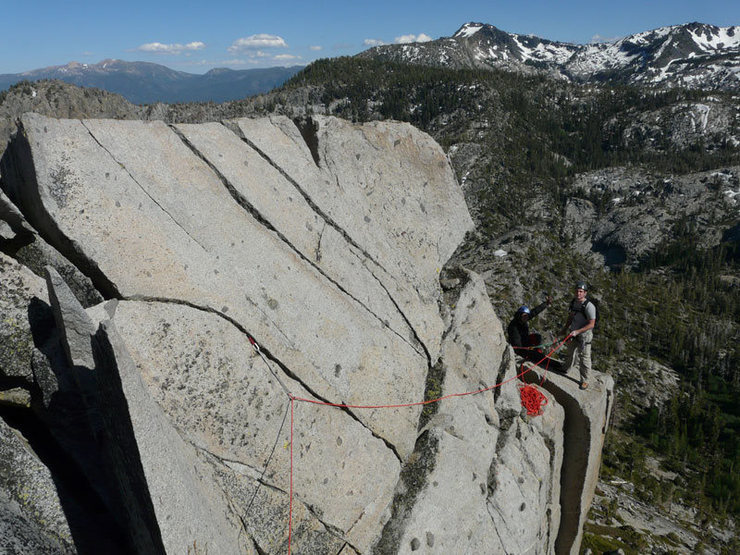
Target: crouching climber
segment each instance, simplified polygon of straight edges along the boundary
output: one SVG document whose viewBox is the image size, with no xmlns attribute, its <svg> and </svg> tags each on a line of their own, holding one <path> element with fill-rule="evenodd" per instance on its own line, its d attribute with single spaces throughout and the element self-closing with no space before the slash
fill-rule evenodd
<svg viewBox="0 0 740 555">
<path fill-rule="evenodd" d="M 578 365 L 580 376 L 580 389 L 587 389 L 592 364 L 591 359 L 591 345 L 593 337 L 593 330 L 597 317 L 595 304 L 586 297 L 588 288 L 586 282 L 577 282 L 575 290 L 575 296 L 570 303 L 568 319 L 564 327 L 561 331 L 561 335 L 570 334 L 570 339 L 566 347 L 565 364 L 565 374 L 569 373 L 571 369 Z"/>
<path fill-rule="evenodd" d="M 507 333 L 509 342 L 515 349 L 520 348 L 517 354 L 524 354 L 524 348 L 537 346 L 541 344 L 542 338 L 540 334 L 530 334 L 529 329 L 529 322 L 545 309 L 552 303 L 552 298 L 549 295 L 544 302 L 532 309 L 525 305 L 521 306 L 516 312 L 513 318 L 507 328 Z"/>
</svg>

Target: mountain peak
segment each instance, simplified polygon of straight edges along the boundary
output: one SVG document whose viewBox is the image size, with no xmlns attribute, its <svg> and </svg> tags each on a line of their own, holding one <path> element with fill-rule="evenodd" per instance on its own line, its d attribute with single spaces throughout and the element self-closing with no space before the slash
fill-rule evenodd
<svg viewBox="0 0 740 555">
<path fill-rule="evenodd" d="M 209 75 L 211 76 L 225 74 L 236 71 L 229 68 L 221 67 L 217 68 L 214 68 L 208 71 L 205 75 Z"/>
<path fill-rule="evenodd" d="M 463 25 L 453 36 L 453 38 L 467 38 L 473 35 L 482 29 L 486 24 L 474 22 L 470 22 Z"/>
</svg>

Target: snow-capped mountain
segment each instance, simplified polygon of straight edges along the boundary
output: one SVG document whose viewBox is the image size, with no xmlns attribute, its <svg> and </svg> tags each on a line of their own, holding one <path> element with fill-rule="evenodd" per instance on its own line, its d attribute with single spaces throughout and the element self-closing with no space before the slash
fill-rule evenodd
<svg viewBox="0 0 740 555">
<path fill-rule="evenodd" d="M 632 35 L 614 42 L 584 45 L 556 42 L 534 36 L 509 33 L 484 23 L 466 23 L 453 36 L 424 43 L 379 46 L 363 52 L 360 56 L 410 63 L 458 68 L 498 68 L 522 72 L 543 72 L 578 82 L 605 81 L 617 83 L 731 90 L 740 90 L 740 26 L 724 27 L 695 23 L 665 27 Z"/>
</svg>

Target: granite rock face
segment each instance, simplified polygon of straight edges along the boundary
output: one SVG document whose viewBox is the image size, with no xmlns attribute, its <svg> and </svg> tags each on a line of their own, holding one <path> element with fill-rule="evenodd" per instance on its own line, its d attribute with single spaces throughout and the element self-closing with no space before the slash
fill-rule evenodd
<svg viewBox="0 0 740 555">
<path fill-rule="evenodd" d="M 734 166 L 718 171 L 708 171 L 665 177 L 640 168 L 620 167 L 592 171 L 581 174 L 572 185 L 574 197 L 567 202 L 565 217 L 565 228 L 579 251 L 599 253 L 607 266 L 634 265 L 656 250 L 662 242 L 677 238 L 681 234 L 692 233 L 699 245 L 706 247 L 715 246 L 732 235 L 732 223 L 737 221 L 737 196 L 740 191 L 740 168 Z M 602 206 L 597 210 L 593 202 L 585 199 L 598 199 Z M 688 228 L 684 222 L 695 220 L 694 229 Z"/>
<path fill-rule="evenodd" d="M 614 398 L 614 379 L 607 374 L 595 373 L 586 392 L 579 390 L 580 376 L 558 375 L 550 374 L 544 384 L 545 388 L 565 410 L 563 449 L 565 463 L 561 472 L 561 520 L 554 549 L 558 553 L 578 553 L 584 526 L 596 487 L 601 459 L 601 449 L 610 421 Z M 536 368 L 524 376 L 530 382 L 542 379 L 543 370 Z"/>
<path fill-rule="evenodd" d="M 0 553 L 74 553 L 74 543 L 51 474 L 29 447 L 24 439 L 0 419 Z"/>
<path fill-rule="evenodd" d="M 439 403 L 438 411 L 425 428 L 435 452 L 434 465 L 406 520 L 391 524 L 400 528 L 396 545 L 385 543 L 383 552 L 410 553 L 425 545 L 424 552 L 445 553 L 552 553 L 559 521 L 559 483 L 557 479 L 562 462 L 562 441 L 563 409 L 556 404 L 541 417 L 522 417 L 515 363 L 504 340 L 500 322 L 493 311 L 487 296 L 483 280 L 475 274 L 469 274 L 449 317 L 449 326 L 442 347 L 445 370 L 441 393 L 445 395 L 494 388 L 475 395 L 445 399 Z"/>
<path fill-rule="evenodd" d="M 0 252 L 0 312 L 3 316 L 0 320 L 0 379 L 18 381 L 29 385 L 33 383 L 33 370 L 32 363 L 34 347 L 34 339 L 31 327 L 35 314 L 32 307 L 41 302 L 48 302 L 48 294 L 43 280 L 14 259 Z"/>
<path fill-rule="evenodd" d="M 595 487 L 602 438 L 595 430 L 612 386 L 608 380 L 585 406 L 545 384 L 541 388 L 549 403 L 541 416 L 526 416 L 519 399 L 520 372 L 480 277 L 461 268 L 443 291 L 438 274 L 473 224 L 445 154 L 428 136 L 406 124 L 378 123 L 356 125 L 326 116 L 295 122 L 283 117 L 169 126 L 161 122 L 51 119 L 28 113 L 2 160 L 2 237 L 25 233 L 56 252 L 85 279 L 81 281 L 48 260 L 37 276 L 17 258 L 0 254 L 3 278 L 0 301 L 22 333 L 27 348 L 10 357 L 4 374 L 25 385 L 32 407 L 88 482 L 86 487 L 110 516 L 109 526 L 125 535 L 121 549 L 157 553 L 301 553 L 482 552 L 551 553 L 578 550 L 581 523 Z M 589 441 L 570 442 L 564 434 L 575 413 L 590 424 Z M 584 460 L 583 471 L 568 478 L 568 497 L 560 489 L 566 457 L 575 453 Z M 33 304 L 46 316 L 42 327 L 30 317 Z M 74 284 L 86 280 L 95 293 Z"/>
</svg>

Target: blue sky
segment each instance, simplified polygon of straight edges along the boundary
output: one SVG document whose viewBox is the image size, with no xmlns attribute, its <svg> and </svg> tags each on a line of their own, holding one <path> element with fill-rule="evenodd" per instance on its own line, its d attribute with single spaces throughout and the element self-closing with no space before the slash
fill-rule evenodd
<svg viewBox="0 0 740 555">
<path fill-rule="evenodd" d="M 0 73 L 14 73 L 71 62 L 94 63 L 110 58 L 132 61 L 150 61 L 183 71 L 201 74 L 217 66 L 239 69 L 307 64 L 318 58 L 356 54 L 374 44 L 433 39 L 451 35 L 463 24 L 470 21 L 489 23 L 505 31 L 535 35 L 553 40 L 583 44 L 596 40 L 610 40 L 659 27 L 696 21 L 722 26 L 740 25 L 740 0 L 621 0 L 613 1 L 495 0 L 341 1 L 218 0 L 193 2 L 186 0 L 133 0 L 117 3 L 96 1 L 0 0 L 3 25 L 0 31 Z"/>
</svg>

